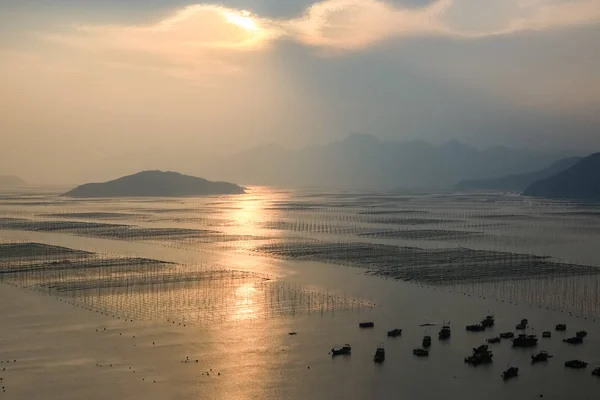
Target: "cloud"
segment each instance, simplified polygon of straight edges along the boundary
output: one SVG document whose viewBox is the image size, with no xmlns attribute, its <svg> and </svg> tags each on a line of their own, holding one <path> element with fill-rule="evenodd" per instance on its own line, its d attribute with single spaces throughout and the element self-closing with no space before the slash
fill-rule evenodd
<svg viewBox="0 0 600 400">
<path fill-rule="evenodd" d="M 428 6 L 420 8 L 404 8 L 396 7 L 389 3 L 378 0 L 326 0 L 310 7 L 302 17 L 284 23 L 285 31 L 301 43 L 314 46 L 347 49 L 353 49 L 362 48 L 376 42 L 390 37 L 451 34 L 449 30 L 440 23 L 440 19 L 447 8 L 451 6 L 451 0 L 440 0 Z"/>
<path fill-rule="evenodd" d="M 146 70 L 161 69 L 174 76 L 187 78 L 218 74 L 225 75 L 240 71 L 235 60 L 247 52 L 263 50 L 273 39 L 281 35 L 276 26 L 269 21 L 255 16 L 246 11 L 230 9 L 214 5 L 192 5 L 184 8 L 153 24 L 141 26 L 105 25 L 76 25 L 68 33 L 54 34 L 43 34 L 44 38 L 56 44 L 61 44 L 97 55 L 104 61 L 105 65 L 121 69 L 131 69 L 137 67 Z"/>
<path fill-rule="evenodd" d="M 108 66 L 115 68 L 163 70 L 171 75 L 187 79 L 197 79 L 243 72 L 246 57 L 262 53 L 277 39 L 292 40 L 309 47 L 339 51 L 357 51 L 385 40 L 413 37 L 435 36 L 459 39 L 479 39 L 492 36 L 513 35 L 520 32 L 549 30 L 600 23 L 600 0 L 473 0 L 433 0 L 421 6 L 409 6 L 390 0 L 324 0 L 313 4 L 297 18 L 268 18 L 245 11 L 216 5 L 200 4 L 185 7 L 152 24 L 144 25 L 77 25 L 63 33 L 44 34 L 44 38 L 53 42 L 93 53 Z"/>
</svg>

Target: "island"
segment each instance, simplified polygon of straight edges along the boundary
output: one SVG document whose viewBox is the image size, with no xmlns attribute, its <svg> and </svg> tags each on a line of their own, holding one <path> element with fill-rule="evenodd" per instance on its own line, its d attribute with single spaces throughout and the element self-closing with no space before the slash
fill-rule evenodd
<svg viewBox="0 0 600 400">
<path fill-rule="evenodd" d="M 17 176 L 9 175 L 2 175 L 4 176 L 0 176 L 0 189 L 14 189 L 23 188 L 28 186 L 27 182 L 21 178 Z"/>
<path fill-rule="evenodd" d="M 522 193 L 527 196 L 540 197 L 558 199 L 568 199 L 594 201 L 600 200 L 600 153 L 595 153 L 586 157 L 571 167 L 548 178 L 535 182 Z"/>
<path fill-rule="evenodd" d="M 244 188 L 235 184 L 226 182 L 213 182 L 205 179 L 182 174 L 175 172 L 154 170 L 141 172 L 102 183 L 90 183 L 79 186 L 62 195 L 65 196 L 79 198 L 129 197 L 181 197 L 190 196 L 213 195 L 245 194 Z"/>
</svg>

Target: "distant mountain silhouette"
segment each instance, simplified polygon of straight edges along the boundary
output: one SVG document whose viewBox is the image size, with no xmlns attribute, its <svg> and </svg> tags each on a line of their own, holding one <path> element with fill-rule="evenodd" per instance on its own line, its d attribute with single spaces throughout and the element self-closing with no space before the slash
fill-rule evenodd
<svg viewBox="0 0 600 400">
<path fill-rule="evenodd" d="M 28 185 L 26 181 L 19 177 L 11 175 L 7 175 L 5 176 L 0 176 L 0 189 L 11 189 L 27 187 Z"/>
<path fill-rule="evenodd" d="M 555 162 L 545 169 L 528 173 L 510 175 L 502 177 L 489 179 L 477 180 L 468 180 L 459 182 L 455 189 L 462 190 L 488 190 L 504 192 L 522 192 L 528 188 L 531 184 L 539 180 L 547 178 L 569 168 L 574 165 L 582 159 L 582 157 L 568 157 Z"/>
<path fill-rule="evenodd" d="M 583 159 L 573 166 L 548 178 L 533 183 L 523 194 L 529 196 L 565 199 L 600 200 L 600 153 L 595 153 Z"/>
<path fill-rule="evenodd" d="M 243 194 L 245 189 L 235 184 L 223 182 L 215 182 L 174 172 L 152 171 L 145 171 L 103 183 L 91 183 L 82 185 L 62 195 L 64 196 L 86 198 L 109 197 L 173 197 L 203 195 L 234 194 Z"/>
<path fill-rule="evenodd" d="M 480 150 L 456 141 L 438 145 L 433 145 L 420 140 L 402 142 L 381 140 L 372 135 L 354 134 L 341 141 L 320 145 L 310 146 L 300 150 L 289 150 L 278 145 L 268 145 L 237 154 L 231 158 L 219 163 L 219 173 L 231 180 L 252 184 L 292 186 L 366 187 L 383 188 L 413 188 L 436 187 L 452 188 L 460 181 L 467 179 L 481 179 L 493 176 L 501 176 L 539 170 L 562 158 L 574 154 L 562 153 L 553 153 L 503 147 L 496 147 Z"/>
</svg>

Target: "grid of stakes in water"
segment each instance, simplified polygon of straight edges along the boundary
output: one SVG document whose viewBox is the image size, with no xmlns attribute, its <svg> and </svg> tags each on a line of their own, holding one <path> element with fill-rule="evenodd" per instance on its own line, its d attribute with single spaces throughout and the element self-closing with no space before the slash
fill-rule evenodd
<svg viewBox="0 0 600 400">
<path fill-rule="evenodd" d="M 203 265 L 182 265 L 144 258 L 126 257 L 114 257 L 38 243 L 0 241 L 0 282 L 6 284 L 38 291 L 50 295 L 57 296 L 92 310 L 136 320 L 167 320 L 184 324 L 224 322 L 241 319 L 264 318 L 307 313 L 324 313 L 357 311 L 372 307 L 371 302 L 341 294 L 311 290 L 274 280 L 269 276 L 246 271 L 211 268 Z"/>
</svg>

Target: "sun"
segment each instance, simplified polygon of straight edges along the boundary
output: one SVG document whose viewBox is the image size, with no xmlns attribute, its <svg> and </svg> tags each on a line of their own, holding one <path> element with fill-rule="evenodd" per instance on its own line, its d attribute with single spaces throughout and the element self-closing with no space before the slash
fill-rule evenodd
<svg viewBox="0 0 600 400">
<path fill-rule="evenodd" d="M 229 12 L 224 12 L 224 15 L 227 21 L 228 22 L 240 27 L 244 29 L 249 31 L 256 32 L 260 30 L 255 21 L 251 18 L 251 14 L 247 11 L 235 12 L 231 12 L 227 11 Z"/>
</svg>

